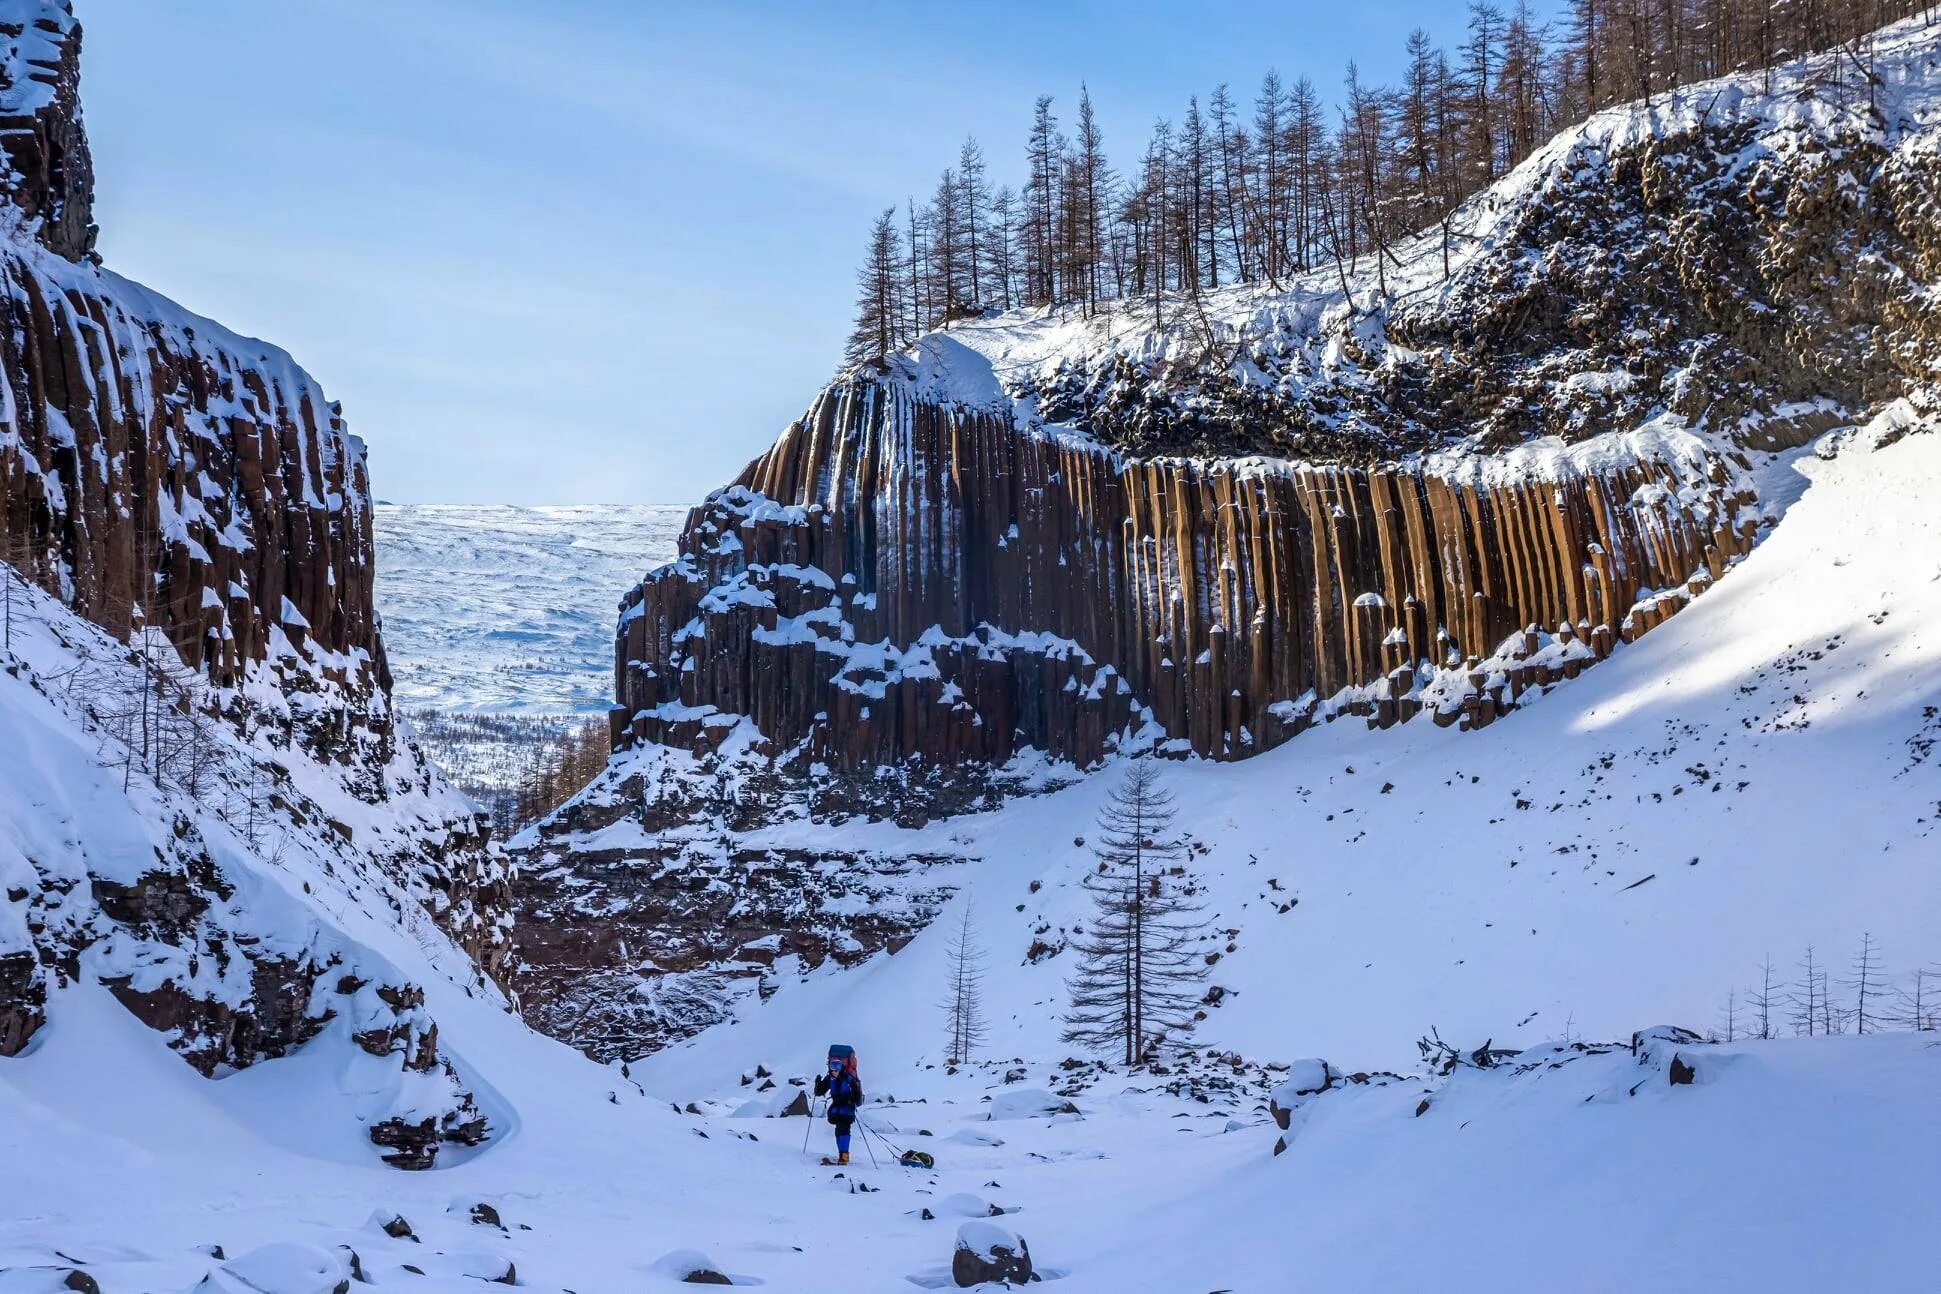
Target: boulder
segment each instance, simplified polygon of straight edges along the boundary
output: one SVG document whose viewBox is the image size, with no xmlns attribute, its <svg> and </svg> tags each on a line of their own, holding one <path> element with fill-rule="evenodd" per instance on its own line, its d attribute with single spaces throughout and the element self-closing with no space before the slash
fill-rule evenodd
<svg viewBox="0 0 1941 1294">
<path fill-rule="evenodd" d="M 1288 1131 L 1293 1110 L 1306 1100 L 1334 1086 L 1341 1076 L 1322 1059 L 1308 1059 L 1295 1062 L 1289 1069 L 1288 1076 L 1275 1086 L 1270 1095 L 1270 1111 L 1280 1131 Z"/>
<path fill-rule="evenodd" d="M 697 1250 L 676 1250 L 664 1255 L 652 1264 L 653 1270 L 682 1282 L 700 1285 L 733 1286 L 734 1281 L 720 1271 L 717 1264 L 706 1254 Z"/>
<path fill-rule="evenodd" d="M 1020 1235 L 990 1221 L 976 1220 L 960 1224 L 952 1261 L 952 1277 L 957 1287 L 968 1288 L 986 1283 L 1022 1284 L 1039 1279 L 1034 1273 L 1028 1245 Z"/>
</svg>

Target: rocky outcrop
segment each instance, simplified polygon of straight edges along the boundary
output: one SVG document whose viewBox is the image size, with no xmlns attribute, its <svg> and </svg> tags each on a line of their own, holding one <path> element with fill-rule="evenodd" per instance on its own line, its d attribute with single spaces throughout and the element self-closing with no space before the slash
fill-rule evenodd
<svg viewBox="0 0 1941 1294">
<path fill-rule="evenodd" d="M 92 263 L 91 170 L 78 97 L 80 31 L 67 0 L 6 0 L 0 7 L 0 140 L 8 168 L 0 197 L 0 429 L 0 559 L 83 616 L 123 639 L 142 626 L 164 635 L 184 664 L 205 676 L 227 718 L 338 769 L 349 792 L 364 799 L 385 799 L 400 783 L 383 770 L 413 757 L 399 747 L 372 590 L 371 502 L 364 450 L 312 378 L 280 349 L 236 334 Z M 433 915 L 492 973 L 502 970 L 510 946 L 501 920 L 511 898 L 505 868 L 490 852 L 484 823 L 468 812 L 451 814 L 387 850 L 396 872 L 422 890 Z M 241 686 L 259 676 L 292 703 L 266 709 Z"/>
<path fill-rule="evenodd" d="M 441 1052 L 421 991 L 343 930 L 347 906 L 385 909 L 441 972 L 488 996 L 508 969 L 511 871 L 474 808 L 447 787 L 398 726 L 373 598 L 372 512 L 364 449 L 313 379 L 280 349 L 236 334 L 102 268 L 93 253 L 92 170 L 78 96 L 81 35 L 67 0 L 0 0 L 0 562 L 16 624 L 4 660 L 8 717 L 32 728 L 41 753 L 83 743 L 100 756 L 60 764 L 13 753 L 6 777 L 25 785 L 17 821 L 0 819 L 0 1057 L 33 1047 L 53 989 L 81 979 L 100 983 L 199 1072 L 212 1077 L 290 1054 L 346 1016 L 365 1054 L 353 1094 L 370 1135 L 397 1167 L 428 1167 L 443 1144 L 477 1144 L 487 1122 Z"/>
<path fill-rule="evenodd" d="M 68 0 L 37 0 L 9 5 L 0 16 L 0 198 L 24 229 L 56 255 L 75 261 L 92 256 L 96 234 L 92 211 L 93 177 L 91 156 L 80 116 L 79 85 L 81 33 Z"/>
<path fill-rule="evenodd" d="M 1262 461 L 1126 458 L 1092 442 L 1022 430 L 1007 416 L 924 401 L 897 380 L 857 377 L 835 385 L 741 479 L 691 516 L 678 562 L 651 575 L 621 605 L 615 738 L 707 750 L 745 715 L 773 750 L 851 770 L 906 762 L 1001 764 L 1027 746 L 1084 766 L 1147 726 L 1202 756 L 1237 758 L 1275 746 L 1336 704 L 1391 723 L 1418 710 L 1439 669 L 1476 666 L 1527 630 L 1578 641 L 1593 659 L 1667 614 L 1659 593 L 1712 581 L 1753 541 L 1757 517 L 1735 461 L 1678 438 L 1635 437 L 1596 461 L 1559 452 L 1421 460 L 1365 469 Z"/>
<path fill-rule="evenodd" d="M 886 949 L 896 951 L 939 910 L 956 887 L 959 856 L 918 851 L 893 855 L 828 846 L 742 844 L 736 833 L 755 821 L 806 820 L 811 812 L 808 793 L 751 759 L 703 769 L 679 752 L 643 752 L 641 758 L 616 766 L 543 827 L 522 860 L 519 878 L 519 992 L 528 1021 L 603 1061 L 635 1058 L 725 1018 L 741 998 L 774 991 L 784 973 L 811 971 L 830 963 L 849 966 Z"/>
</svg>

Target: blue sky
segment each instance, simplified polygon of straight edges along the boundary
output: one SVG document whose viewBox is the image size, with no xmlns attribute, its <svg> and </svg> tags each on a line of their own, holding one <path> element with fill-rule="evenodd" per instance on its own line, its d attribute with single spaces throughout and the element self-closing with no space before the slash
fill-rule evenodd
<svg viewBox="0 0 1941 1294">
<path fill-rule="evenodd" d="M 108 264 L 239 330 L 283 344 L 319 377 L 369 444 L 379 496 L 417 502 L 695 502 L 765 447 L 835 370 L 868 221 L 885 204 L 929 191 L 967 133 L 980 137 L 995 180 L 1015 181 L 1033 96 L 1051 92 L 1064 115 L 1088 81 L 1114 158 L 1130 161 L 1152 121 L 1225 80 L 1246 103 L 1267 67 L 1309 75 L 1331 96 L 1350 56 L 1374 79 L 1394 76 L 1408 29 L 1419 24 L 1450 46 L 1460 38 L 1462 5 L 1380 0 L 1349 4 L 1231 2 L 1199 9 L 1135 0 L 1064 4 L 670 4 L 612 0 L 77 0 L 85 29 L 84 100 L 97 166 L 102 248 Z"/>
</svg>

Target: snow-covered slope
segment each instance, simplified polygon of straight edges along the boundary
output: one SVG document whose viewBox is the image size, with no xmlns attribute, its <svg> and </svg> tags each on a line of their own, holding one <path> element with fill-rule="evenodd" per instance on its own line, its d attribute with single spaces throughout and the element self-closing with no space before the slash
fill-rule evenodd
<svg viewBox="0 0 1941 1294">
<path fill-rule="evenodd" d="M 1941 434 L 1897 405 L 1868 428 L 1827 440 L 1786 467 L 1812 482 L 1769 540 L 1684 614 L 1510 721 L 1476 734 L 1412 724 L 1388 733 L 1341 721 L 1241 765 L 1189 760 L 1161 765 L 1196 847 L 1188 865 L 1207 890 L 1211 985 L 1225 989 L 1193 1040 L 1257 1057 L 1317 1054 L 1353 1068 L 1402 1064 L 1423 1031 L 1514 1046 L 1564 1035 L 1619 1036 L 1648 1017 L 1710 1025 L 1731 992 L 1744 999 L 1768 955 L 1788 986 L 1809 943 L 1837 980 L 1869 932 L 1901 986 L 1941 950 L 1941 522 L 1932 505 L 1941 477 Z M 1078 879 L 1094 862 L 1085 840 L 1115 771 L 1111 764 L 1068 788 L 920 828 L 799 822 L 750 833 L 743 845 L 970 855 L 954 905 L 900 953 L 800 981 L 779 966 L 773 997 L 742 1002 L 747 1025 L 720 1027 L 651 1061 L 648 1072 L 684 1082 L 812 1049 L 833 1027 L 881 1062 L 911 1064 L 939 1058 L 934 1008 L 955 904 L 972 903 L 985 933 L 1001 1054 L 1056 1056 L 1068 956 L 1026 957 L 1035 943 L 1058 949 L 1089 909 Z"/>
<path fill-rule="evenodd" d="M 375 506 L 376 597 L 394 677 L 394 695 L 402 706 L 470 713 L 541 715 L 603 713 L 611 702 L 613 682 L 613 606 L 644 568 L 669 560 L 687 508 L 649 505 L 532 507 L 379 503 Z"/>
<path fill-rule="evenodd" d="M 1941 120 L 1941 41 L 1932 18 L 1913 16 L 1869 36 L 1862 57 L 1840 48 L 1607 109 L 1559 134 L 1437 226 L 1343 269 L 1327 263 L 1279 284 L 1241 285 L 1166 304 L 1157 328 L 1150 300 L 1111 303 L 1092 318 L 1077 310 L 1015 312 L 952 326 L 890 364 L 919 393 L 937 400 L 1003 410 L 1038 425 L 1069 424 L 1136 454 L 1179 452 L 1356 461 L 1442 447 L 1484 451 L 1546 433 L 1574 441 L 1670 412 L 1688 427 L 1759 444 L 1811 409 L 1783 410 L 1788 401 L 1841 404 L 1849 413 L 1931 373 L 1938 354 L 1933 308 L 1921 286 L 1932 275 L 1935 127 Z"/>
<path fill-rule="evenodd" d="M 1052 1031 L 1065 957 L 1022 962 L 1031 932 L 1075 915 L 1082 835 L 1111 767 L 1065 790 L 912 832 L 885 826 L 798 830 L 825 845 L 920 839 L 979 855 L 970 884 L 990 955 L 991 1058 L 950 1075 L 938 1066 L 941 931 L 850 971 L 827 970 L 634 1069 L 633 1082 L 538 1036 L 440 971 L 434 946 L 389 923 L 367 880 L 314 865 L 313 845 L 273 861 L 222 853 L 241 878 L 280 890 L 290 913 L 329 912 L 348 956 L 422 982 L 446 1054 L 495 1128 L 485 1145 L 432 1174 L 392 1175 L 328 1112 L 366 1101 L 361 1054 L 336 1033 L 211 1084 L 89 983 L 58 990 L 53 1018 L 26 1054 L 0 1064 L 0 1151 L 37 1172 L 0 1178 L 0 1289 L 47 1291 L 78 1265 L 108 1291 L 329 1290 L 357 1265 L 377 1287 L 465 1290 L 507 1269 L 529 1289 L 675 1288 L 693 1250 L 740 1282 L 787 1291 L 944 1286 L 958 1230 L 997 1206 L 1055 1288 L 1077 1291 L 1398 1287 L 1421 1278 L 1532 1289 L 1930 1289 L 1941 1051 L 1932 1033 L 1707 1044 L 1647 1035 L 1638 1047 L 1542 1046 L 1543 1038 L 1617 1039 L 1660 1018 L 1706 1024 L 1725 994 L 1813 939 L 1833 966 L 1870 930 L 1896 975 L 1933 958 L 1941 908 L 1932 861 L 1941 823 L 1941 523 L 1931 506 L 1941 435 L 1895 412 L 1798 460 L 1808 487 L 1769 542 L 1671 624 L 1509 723 L 1472 735 L 1417 724 L 1387 735 L 1338 723 L 1246 764 L 1166 763 L 1204 852 L 1193 858 L 1237 944 L 1211 971 L 1231 991 L 1194 1038 L 1143 1074 L 1064 1067 Z M 860 1048 L 876 1137 L 840 1177 L 811 1165 L 827 1128 L 765 1119 L 836 1037 Z M 26 681 L 0 676 L 8 725 L 37 724 L 41 763 L 91 792 L 108 829 L 152 830 L 85 752 L 73 723 Z M 1464 1046 L 1538 1047 L 1503 1065 L 1424 1074 L 1413 1041 L 1431 1027 Z M 1266 1094 L 1289 1073 L 1262 1064 L 1320 1055 L 1334 1063 L 1330 1090 L 1295 1100 L 1285 1133 L 1267 1117 Z M 933 1153 L 931 1173 L 890 1166 L 890 1144 Z M 491 1203 L 504 1228 L 470 1221 L 477 1202 Z M 385 1234 L 397 1213 L 421 1240 Z"/>
</svg>

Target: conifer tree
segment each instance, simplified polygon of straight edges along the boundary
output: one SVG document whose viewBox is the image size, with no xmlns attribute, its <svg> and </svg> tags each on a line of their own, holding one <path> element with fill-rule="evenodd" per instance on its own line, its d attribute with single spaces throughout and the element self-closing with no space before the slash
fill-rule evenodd
<svg viewBox="0 0 1941 1294">
<path fill-rule="evenodd" d="M 895 210 L 892 206 L 881 212 L 872 225 L 867 257 L 858 277 L 857 315 L 845 352 L 846 362 L 855 363 L 885 356 L 900 347 L 899 273 Z"/>
<path fill-rule="evenodd" d="M 967 1063 L 986 1039 L 986 1025 L 982 1002 L 984 960 L 971 905 L 967 901 L 958 923 L 951 932 L 946 947 L 946 964 L 949 981 L 943 1006 L 947 1025 L 946 1058 L 951 1065 Z"/>
<path fill-rule="evenodd" d="M 1175 807 L 1152 762 L 1135 760 L 1109 792 L 1098 817 L 1097 868 L 1084 879 L 1095 908 L 1088 928 L 1071 941 L 1078 962 L 1069 981 L 1070 1002 L 1063 1039 L 1086 1047 L 1117 1050 L 1126 1065 L 1140 1064 L 1164 1035 L 1190 1028 L 1206 966 L 1200 946 L 1203 931 L 1193 886 L 1179 862 L 1185 850 L 1174 830 Z"/>
</svg>

